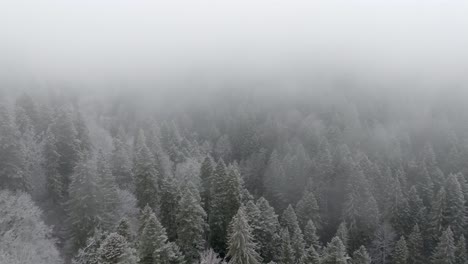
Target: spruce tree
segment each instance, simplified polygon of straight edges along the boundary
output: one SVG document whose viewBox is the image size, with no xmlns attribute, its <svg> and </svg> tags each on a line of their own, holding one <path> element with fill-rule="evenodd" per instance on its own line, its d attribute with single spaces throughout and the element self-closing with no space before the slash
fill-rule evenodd
<svg viewBox="0 0 468 264">
<path fill-rule="evenodd" d="M 116 221 L 118 201 L 119 201 L 118 192 L 118 188 L 114 177 L 109 167 L 108 163 L 104 154 L 100 149 L 97 155 L 97 162 L 96 166 L 97 172 L 97 182 L 99 190 L 100 190 L 99 197 L 102 215 L 102 221 L 104 226 L 109 228 L 114 225 Z"/>
<path fill-rule="evenodd" d="M 350 258 L 347 253 L 346 249 L 339 237 L 333 237 L 331 241 L 327 245 L 324 249 L 322 259 L 322 264 L 347 264 Z"/>
<path fill-rule="evenodd" d="M 466 264 L 468 261 L 468 257 L 466 247 L 466 243 L 464 235 L 462 234 L 458 240 L 456 244 L 455 256 L 456 258 L 456 264 Z"/>
<path fill-rule="evenodd" d="M 174 177 L 172 176 L 164 176 L 161 181 L 160 188 L 160 199 L 159 208 L 161 222 L 166 229 L 168 236 L 169 240 L 175 240 L 177 236 L 177 230 L 176 213 L 179 208 L 179 202 L 181 194 L 180 190 Z"/>
<path fill-rule="evenodd" d="M 311 246 L 313 246 L 316 250 L 320 249 L 320 242 L 316 232 L 316 228 L 312 220 L 309 220 L 306 225 L 304 229 L 304 239 L 306 247 L 308 248 Z"/>
<path fill-rule="evenodd" d="M 262 197 L 257 200 L 256 204 L 259 211 L 259 217 L 258 221 L 259 229 L 254 231 L 254 235 L 258 243 L 259 249 L 258 251 L 265 262 L 271 261 L 274 257 L 276 249 L 274 243 L 273 243 L 277 234 L 275 233 L 279 232 L 279 224 L 278 217 L 274 210 L 274 208 L 270 206 L 268 202 L 265 198 Z"/>
<path fill-rule="evenodd" d="M 463 233 L 467 223 L 466 221 L 465 208 L 465 201 L 464 196 L 456 175 L 452 174 L 448 177 L 445 185 L 446 197 L 443 215 L 444 221 L 444 226 L 450 226 L 455 233 L 459 234 Z"/>
<path fill-rule="evenodd" d="M 56 140 L 54 135 L 50 129 L 48 129 L 45 134 L 44 153 L 43 152 L 44 160 L 44 167 L 46 175 L 46 189 L 48 194 L 50 198 L 54 204 L 59 205 L 62 201 L 63 197 L 65 193 L 65 182 L 63 176 L 59 173 L 59 169 L 60 155 L 57 151 L 56 144 Z"/>
<path fill-rule="evenodd" d="M 104 240 L 101 244 L 98 250 L 99 260 L 99 264 L 137 264 L 137 258 L 135 249 L 131 247 L 127 240 L 122 236 L 116 233 L 110 233 Z"/>
<path fill-rule="evenodd" d="M 257 246 L 254 241 L 251 228 L 248 223 L 248 221 L 243 208 L 241 207 L 233 218 L 230 224 L 229 230 L 228 246 L 228 250 L 227 255 L 230 259 L 229 263 L 238 264 L 260 264 L 262 260 L 259 254 L 256 252 Z"/>
<path fill-rule="evenodd" d="M 133 236 L 128 219 L 124 217 L 119 222 L 116 227 L 115 232 L 120 235 L 126 239 L 126 241 L 131 242 L 133 241 Z"/>
<path fill-rule="evenodd" d="M 214 250 L 221 253 L 225 252 L 227 233 L 230 221 L 237 211 L 240 205 L 240 192 L 241 188 L 238 174 L 232 169 L 228 170 L 225 165 L 224 161 L 220 160 L 217 165 L 214 173 L 212 185 L 212 192 L 210 211 L 211 213 L 209 221 L 210 229 L 210 243 Z"/>
<path fill-rule="evenodd" d="M 100 260 L 99 249 L 102 243 L 108 235 L 108 233 L 103 231 L 99 229 L 94 230 L 94 234 L 87 239 L 85 245 L 81 248 L 79 250 L 75 257 L 72 260 L 71 264 L 100 264 Z"/>
<path fill-rule="evenodd" d="M 352 260 L 352 264 L 369 264 L 371 263 L 371 259 L 366 249 L 362 244 L 357 250 L 353 252 Z"/>
<path fill-rule="evenodd" d="M 346 223 L 344 222 L 342 222 L 338 227 L 335 236 L 339 238 L 341 238 L 340 239 L 345 247 L 348 248 L 349 235 Z"/>
<path fill-rule="evenodd" d="M 301 259 L 300 263 L 307 264 L 320 264 L 321 262 L 320 256 L 319 255 L 314 247 L 315 246 L 310 246 L 306 251 L 304 255 Z"/>
<path fill-rule="evenodd" d="M 151 153 L 146 145 L 144 133 L 141 129 L 136 140 L 135 149 L 134 166 L 133 170 L 135 178 L 137 205 L 140 208 L 142 208 L 148 204 L 151 208 L 156 209 L 158 198 L 157 200 L 158 193 L 157 179 L 158 177 L 157 172 L 154 166 L 154 161 L 153 157 Z"/>
<path fill-rule="evenodd" d="M 312 220 L 316 225 L 320 225 L 320 221 L 321 223 L 319 208 L 314 194 L 312 190 L 312 184 L 309 182 L 308 186 L 304 192 L 302 198 L 298 202 L 296 206 L 296 211 L 299 224 L 301 228 L 304 228 L 308 220 Z"/>
<path fill-rule="evenodd" d="M 291 241 L 288 229 L 287 228 L 283 228 L 280 233 L 280 247 L 278 257 L 279 263 L 286 264 L 294 264 L 295 262 L 295 254 L 291 244 Z"/>
<path fill-rule="evenodd" d="M 404 237 L 402 235 L 401 237 L 396 243 L 394 253 L 393 255 L 394 261 L 395 264 L 407 264 L 408 262 L 408 250 L 406 241 Z"/>
<path fill-rule="evenodd" d="M 450 227 L 448 227 L 442 234 L 431 258 L 431 263 L 436 264 L 441 264 L 456 263 L 456 255 L 455 257 L 456 248 L 454 242 L 453 233 Z"/>
<path fill-rule="evenodd" d="M 213 175 L 213 161 L 211 157 L 207 156 L 202 163 L 200 170 L 201 189 L 200 193 L 202 204 L 202 205 L 208 216 L 209 216 L 210 213 L 211 195 Z"/>
<path fill-rule="evenodd" d="M 418 225 L 416 224 L 413 229 L 408 238 L 407 246 L 408 248 L 408 262 L 414 264 L 422 264 L 426 263 L 424 255 L 424 242 Z"/>
<path fill-rule="evenodd" d="M 283 213 L 282 218 L 282 222 L 283 226 L 287 227 L 290 234 L 292 248 L 293 248 L 295 256 L 295 261 L 299 261 L 304 253 L 305 245 L 303 235 L 298 223 L 297 217 L 292 206 L 290 204 Z"/>
<path fill-rule="evenodd" d="M 125 189 L 132 190 L 134 186 L 133 177 L 131 156 L 130 147 L 127 143 L 125 133 L 122 127 L 120 127 L 117 133 L 116 137 L 113 138 L 113 148 L 111 158 L 111 163 L 112 173 L 115 177 L 117 183 L 121 189 Z"/>
<path fill-rule="evenodd" d="M 204 232 L 206 225 L 206 214 L 201 205 L 201 199 L 197 189 L 190 182 L 189 185 L 184 189 L 182 197 L 179 203 L 179 209 L 176 214 L 177 234 L 177 242 L 186 258 L 187 262 L 191 263 L 198 260 L 200 251 L 204 248 L 205 244 L 204 236 Z"/>
</svg>

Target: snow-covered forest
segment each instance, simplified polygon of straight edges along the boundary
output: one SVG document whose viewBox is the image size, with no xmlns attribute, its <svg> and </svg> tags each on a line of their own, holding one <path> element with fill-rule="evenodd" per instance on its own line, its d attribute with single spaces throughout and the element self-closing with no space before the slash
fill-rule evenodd
<svg viewBox="0 0 468 264">
<path fill-rule="evenodd" d="M 127 0 L 0 0 L 0 264 L 468 264 L 468 23 L 468 2 L 455 0 L 312 0 L 173 0 L 169 1 Z"/>
<path fill-rule="evenodd" d="M 365 91 L 355 88 L 350 94 L 343 89 L 330 88 L 286 96 L 269 91 L 269 95 L 282 100 L 264 100 L 266 91 L 229 93 L 219 91 L 202 101 L 172 107 L 168 105 L 148 106 L 142 111 L 141 100 L 132 101 L 123 96 L 97 97 L 52 91 L 47 97 L 40 93 L 21 93 L 4 102 L 0 109 L 0 166 L 1 170 L 0 215 L 0 263 L 42 264 L 69 263 L 199 263 L 212 264 L 221 262 L 254 264 L 259 263 L 467 263 L 466 238 L 468 227 L 468 110 L 463 99 L 439 94 L 415 106 L 410 103 L 415 98 L 397 97 L 381 99 L 364 96 Z"/>
</svg>

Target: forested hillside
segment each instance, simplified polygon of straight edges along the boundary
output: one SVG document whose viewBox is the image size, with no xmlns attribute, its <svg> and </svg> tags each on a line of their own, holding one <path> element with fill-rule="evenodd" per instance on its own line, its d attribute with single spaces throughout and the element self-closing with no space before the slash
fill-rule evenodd
<svg viewBox="0 0 468 264">
<path fill-rule="evenodd" d="M 424 91 L 376 93 L 371 89 L 346 88 L 346 83 L 337 83 L 331 89 L 241 89 L 215 90 L 188 99 L 183 93 L 162 97 L 141 92 L 132 96 L 109 92 L 104 97 L 64 91 L 6 93 L 0 101 L 0 263 L 5 264 L 169 264 L 216 263 L 249 264 L 271 263 L 284 264 L 426 264 L 468 264 L 467 248 L 465 238 L 468 234 L 468 108 L 462 93 L 434 92 L 427 96 Z"/>
</svg>

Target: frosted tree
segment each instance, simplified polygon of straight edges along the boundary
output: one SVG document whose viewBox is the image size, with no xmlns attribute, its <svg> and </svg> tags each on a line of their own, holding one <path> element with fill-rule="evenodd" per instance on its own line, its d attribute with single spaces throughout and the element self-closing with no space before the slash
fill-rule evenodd
<svg viewBox="0 0 468 264">
<path fill-rule="evenodd" d="M 146 144 L 146 140 L 144 134 L 142 130 L 140 130 L 136 140 L 135 147 L 135 151 L 133 173 L 134 173 L 136 189 L 137 207 L 142 208 L 148 204 L 152 208 L 156 208 L 157 202 L 158 191 L 157 180 L 158 177 L 156 168 L 154 166 L 154 159 L 151 153 Z"/>
<path fill-rule="evenodd" d="M 424 242 L 418 225 L 416 224 L 413 228 L 413 229 L 408 238 L 407 246 L 408 248 L 408 261 L 409 263 L 420 264 L 426 263 L 424 255 Z"/>
<path fill-rule="evenodd" d="M 314 246 L 310 246 L 310 247 L 306 249 L 305 253 L 301 259 L 300 263 L 309 264 L 319 264 L 321 263 L 321 259 Z"/>
<path fill-rule="evenodd" d="M 467 263 L 468 259 L 468 257 L 466 247 L 466 243 L 464 235 L 460 235 L 460 237 L 457 242 L 456 245 L 455 255 L 456 259 L 456 264 L 462 264 Z"/>
<path fill-rule="evenodd" d="M 127 240 L 122 236 L 116 233 L 110 233 L 104 240 L 101 244 L 98 250 L 99 260 L 99 264 L 136 264 L 138 260 L 135 249 L 131 247 Z"/>
<path fill-rule="evenodd" d="M 43 152 L 44 160 L 44 167 L 47 179 L 46 180 L 46 188 L 48 195 L 54 204 L 59 205 L 65 193 L 65 182 L 63 176 L 59 173 L 59 169 L 60 155 L 57 151 L 56 144 L 56 140 L 54 135 L 50 129 L 48 129 L 45 135 L 44 154 Z"/>
<path fill-rule="evenodd" d="M 395 264 L 407 264 L 408 262 L 408 254 L 409 254 L 406 241 L 404 237 L 402 235 L 399 240 L 396 242 L 393 256 L 393 260 Z"/>
<path fill-rule="evenodd" d="M 313 246 L 316 250 L 320 249 L 321 245 L 320 244 L 319 238 L 317 234 L 316 228 L 312 220 L 309 220 L 306 225 L 304 229 L 304 238 L 305 244 L 307 248 L 311 246 Z"/>
<path fill-rule="evenodd" d="M 385 264 L 389 262 L 394 249 L 396 235 L 394 230 L 389 223 L 385 222 L 376 230 L 372 243 L 372 258 L 375 263 L 381 264 Z"/>
<path fill-rule="evenodd" d="M 309 182 L 308 186 L 304 192 L 302 198 L 298 202 L 296 206 L 296 211 L 298 219 L 299 224 L 301 228 L 304 228 L 308 220 L 312 220 L 316 225 L 320 225 L 320 221 L 321 223 L 319 208 L 314 194 L 312 190 L 312 184 L 313 183 Z"/>
<path fill-rule="evenodd" d="M 288 229 L 287 228 L 283 228 L 280 233 L 280 245 L 278 257 L 279 263 L 286 264 L 294 264 L 295 262 L 295 254 L 291 244 L 291 241 Z"/>
<path fill-rule="evenodd" d="M 200 255 L 200 264 L 220 264 L 223 260 L 224 259 L 220 258 L 218 254 L 211 249 L 206 249 L 208 250 L 204 250 Z"/>
<path fill-rule="evenodd" d="M 78 163 L 72 176 L 72 180 L 69 186 L 69 199 L 66 204 L 67 217 L 66 221 L 68 229 L 68 244 L 69 250 L 72 254 L 74 252 L 85 244 L 86 240 L 92 233 L 95 228 L 103 224 L 104 214 L 102 204 L 103 202 L 101 198 L 103 193 L 98 183 L 98 179 L 95 162 L 86 155 L 83 155 L 80 162 Z"/>
<path fill-rule="evenodd" d="M 91 140 L 89 133 L 89 130 L 85 121 L 80 111 L 78 110 L 77 109 L 76 114 L 74 120 L 75 127 L 77 132 L 78 145 L 80 152 L 89 152 L 91 151 L 93 146 Z"/>
<path fill-rule="evenodd" d="M 256 241 L 257 241 L 257 235 L 259 234 L 260 230 L 260 211 L 255 203 L 251 200 L 249 200 L 245 205 L 244 210 L 245 208 L 245 213 L 248 220 L 249 225 L 252 229 L 252 232 L 254 236 Z"/>
<path fill-rule="evenodd" d="M 408 225 L 413 226 L 417 224 L 420 225 L 425 221 L 426 209 L 421 198 L 419 197 L 418 192 L 415 186 L 412 186 L 409 191 L 408 196 L 408 204 L 410 213 L 408 221 Z"/>
<path fill-rule="evenodd" d="M 278 239 L 277 234 L 276 234 L 279 230 L 279 224 L 278 217 L 274 210 L 274 208 L 270 206 L 268 202 L 265 198 L 262 197 L 257 200 L 256 204 L 259 211 L 259 216 L 258 221 L 259 229 L 253 232 L 257 241 L 259 247 L 258 251 L 263 259 L 267 262 L 272 260 L 275 254 L 275 249 L 274 240 Z"/>
<path fill-rule="evenodd" d="M 297 217 L 292 206 L 290 204 L 283 213 L 282 218 L 282 222 L 283 226 L 287 227 L 290 234 L 292 248 L 293 248 L 295 256 L 295 261 L 299 261 L 304 253 L 305 245 L 303 235 L 298 223 Z"/>
<path fill-rule="evenodd" d="M 465 212 L 465 201 L 464 196 L 456 175 L 452 174 L 448 176 L 445 186 L 446 194 L 445 206 L 443 214 L 444 214 L 444 226 L 450 226 L 456 234 L 464 232 L 467 222 Z"/>
<path fill-rule="evenodd" d="M 286 181 L 286 176 L 284 168 L 282 164 L 282 161 L 277 151 L 275 149 L 271 154 L 268 163 L 263 179 L 263 184 L 265 187 L 265 197 L 275 206 L 279 205 L 283 206 L 285 198 L 283 194 L 282 187 L 283 182 Z"/>
<path fill-rule="evenodd" d="M 436 264 L 456 263 L 456 258 L 455 254 L 456 250 L 456 247 L 454 242 L 453 233 L 450 227 L 448 227 L 442 234 L 436 247 L 431 257 L 431 263 Z"/>
<path fill-rule="evenodd" d="M 75 257 L 72 260 L 71 264 L 99 264 L 99 260 L 100 256 L 98 251 L 104 239 L 108 236 L 108 232 L 104 232 L 100 229 L 95 229 L 93 235 L 86 240 L 86 244 L 81 248 L 79 250 Z"/>
<path fill-rule="evenodd" d="M 332 239 L 323 250 L 322 258 L 322 262 L 320 263 L 327 264 L 347 264 L 350 259 L 346 251 L 346 249 L 339 237 L 333 237 Z"/>
<path fill-rule="evenodd" d="M 257 246 L 254 241 L 251 228 L 248 223 L 248 221 L 243 208 L 241 207 L 233 218 L 230 224 L 229 230 L 228 245 L 228 250 L 227 255 L 230 259 L 229 263 L 236 264 L 260 264 L 262 260 L 259 254 L 256 252 Z"/>
<path fill-rule="evenodd" d="M 102 150 L 98 151 L 96 164 L 97 182 L 99 190 L 99 197 L 102 215 L 102 219 L 101 220 L 104 226 L 109 228 L 114 225 L 116 221 L 118 204 L 119 200 L 118 193 L 118 188 L 116 183 L 115 178 L 111 171 L 106 158 Z"/>
<path fill-rule="evenodd" d="M 371 259 L 366 249 L 362 244 L 357 250 L 353 252 L 352 259 L 352 264 L 369 264 L 371 263 Z"/>
<path fill-rule="evenodd" d="M 4 105 L 0 105 L 0 188 L 7 188 L 11 190 L 21 190 L 26 191 L 30 189 L 30 187 L 26 177 L 27 175 L 25 165 L 25 159 L 19 139 L 20 134 L 16 128 L 12 118 Z"/>
<path fill-rule="evenodd" d="M 153 212 L 147 220 L 145 225 L 139 238 L 138 249 L 138 253 L 141 264 L 148 264 L 159 263 L 163 264 L 182 263 L 183 261 L 183 256 L 180 254 L 179 249 L 176 245 L 168 241 L 167 236 L 165 229 L 161 224 L 154 214 Z"/>
<path fill-rule="evenodd" d="M 203 207 L 207 214 L 208 216 L 209 214 L 210 207 L 211 201 L 211 194 L 213 175 L 214 170 L 213 165 L 214 162 L 210 156 L 207 156 L 203 161 L 200 170 L 200 175 L 199 175 L 201 182 L 201 189 L 200 193 L 202 204 Z"/>
<path fill-rule="evenodd" d="M 341 241 L 342 241 L 346 248 L 348 247 L 349 235 L 347 226 L 345 222 L 342 222 L 338 227 L 335 236 L 339 237 Z"/>
<path fill-rule="evenodd" d="M 115 229 L 115 232 L 125 238 L 127 242 L 132 242 L 133 240 L 133 236 L 130 225 L 129 220 L 125 217 L 120 220 Z"/>
<path fill-rule="evenodd" d="M 200 251 L 204 248 L 205 244 L 204 233 L 206 226 L 206 214 L 201 205 L 201 199 L 198 190 L 190 182 L 187 187 L 183 190 L 183 194 L 179 204 L 179 209 L 176 215 L 177 231 L 177 243 L 180 247 L 188 262 L 191 263 L 198 260 Z"/>
<path fill-rule="evenodd" d="M 120 188 L 125 189 L 132 189 L 134 183 L 133 180 L 132 163 L 131 156 L 130 147 L 127 142 L 124 130 L 121 126 L 118 130 L 116 137 L 113 138 L 113 148 L 111 158 L 111 163 L 112 173 L 115 177 L 118 184 Z"/>
<path fill-rule="evenodd" d="M 179 208 L 179 202 L 181 194 L 180 190 L 174 177 L 172 176 L 164 176 L 160 183 L 160 190 L 159 188 L 160 196 L 159 209 L 161 222 L 166 229 L 168 236 L 169 240 L 174 240 L 177 236 L 177 230 L 176 213 Z"/>
<path fill-rule="evenodd" d="M 211 213 L 209 221 L 210 229 L 210 242 L 214 250 L 218 252 L 224 252 L 226 245 L 226 238 L 229 224 L 232 218 L 236 213 L 240 205 L 240 193 L 241 189 L 239 175 L 232 169 L 227 169 L 223 161 L 221 159 L 217 165 L 214 173 L 212 185 L 212 197 L 210 209 L 210 213 Z"/>
<path fill-rule="evenodd" d="M 0 263 L 17 264 L 58 264 L 63 263 L 58 250 L 53 239 L 51 239 L 52 230 L 43 223 L 42 216 L 42 211 L 34 204 L 29 195 L 21 192 L 14 193 L 4 190 L 0 192 Z"/>
</svg>

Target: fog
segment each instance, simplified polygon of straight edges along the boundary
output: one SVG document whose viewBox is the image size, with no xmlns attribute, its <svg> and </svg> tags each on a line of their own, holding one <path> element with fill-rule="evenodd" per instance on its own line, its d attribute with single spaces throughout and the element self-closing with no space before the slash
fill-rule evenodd
<svg viewBox="0 0 468 264">
<path fill-rule="evenodd" d="M 165 80 L 197 80 L 206 86 L 220 80 L 245 79 L 269 80 L 282 78 L 295 79 L 316 76 L 331 78 L 350 75 L 368 80 L 415 80 L 438 85 L 466 85 L 468 64 L 468 4 L 464 1 L 372 1 L 368 0 L 334 1 L 169 1 L 53 1 L 3 0 L 0 12 L 0 51 L 2 80 L 10 79 L 14 82 L 26 79 L 36 82 L 65 81 L 69 83 L 99 83 L 99 88 L 104 83 L 114 86 L 130 82 L 151 82 Z"/>
</svg>

